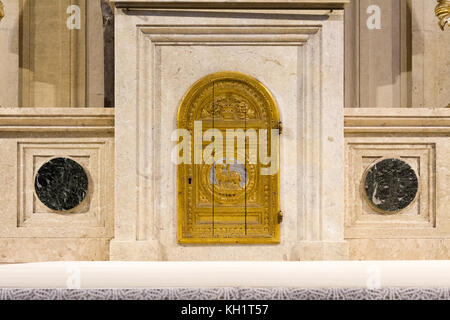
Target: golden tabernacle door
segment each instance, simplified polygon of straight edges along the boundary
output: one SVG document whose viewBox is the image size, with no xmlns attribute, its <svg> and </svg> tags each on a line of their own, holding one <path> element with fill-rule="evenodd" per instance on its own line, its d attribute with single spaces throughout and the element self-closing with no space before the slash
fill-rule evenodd
<svg viewBox="0 0 450 320">
<path fill-rule="evenodd" d="M 275 244 L 280 242 L 280 225 L 281 220 L 279 186 L 279 144 L 280 122 L 276 102 L 267 88 L 257 80 L 244 74 L 233 72 L 221 72 L 207 76 L 195 83 L 184 97 L 179 108 L 178 119 L 179 136 L 178 155 L 178 242 L 185 244 L 218 244 L 225 243 L 248 244 Z"/>
</svg>

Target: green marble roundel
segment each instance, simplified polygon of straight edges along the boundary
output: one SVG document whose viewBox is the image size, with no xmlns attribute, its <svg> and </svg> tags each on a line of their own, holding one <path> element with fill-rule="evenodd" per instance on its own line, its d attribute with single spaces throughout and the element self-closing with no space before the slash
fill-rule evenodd
<svg viewBox="0 0 450 320">
<path fill-rule="evenodd" d="M 73 160 L 66 158 L 56 158 L 47 162 L 41 167 L 36 175 L 35 182 L 35 188 L 36 194 L 40 201 L 49 208 L 56 211 L 68 211 L 78 206 L 86 197 L 88 190 L 88 178 L 82 166 Z"/>
<path fill-rule="evenodd" d="M 370 168 L 365 176 L 364 186 L 366 195 L 370 205 L 383 212 L 388 213 L 396 213 L 406 208 L 415 200 L 419 187 L 417 175 L 410 165 L 403 161 L 398 159 L 385 159 L 375 164 Z"/>
</svg>

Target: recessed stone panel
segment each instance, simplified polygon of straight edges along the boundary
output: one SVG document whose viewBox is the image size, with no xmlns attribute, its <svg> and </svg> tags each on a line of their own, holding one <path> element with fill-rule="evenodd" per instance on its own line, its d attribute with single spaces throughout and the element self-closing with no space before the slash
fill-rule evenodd
<svg viewBox="0 0 450 320">
<path fill-rule="evenodd" d="M 435 170 L 436 146 L 432 143 L 407 143 L 405 139 L 391 138 L 394 143 L 377 143 L 375 139 L 357 138 L 347 138 L 346 189 L 346 210 L 345 227 L 346 238 L 368 238 L 413 237 L 425 234 L 432 235 L 436 230 Z"/>
<path fill-rule="evenodd" d="M 45 139 L 26 139 L 17 142 L 17 179 L 18 183 L 17 196 L 17 211 L 3 218 L 5 223 L 0 229 L 0 237 L 4 234 L 10 237 L 32 237 L 36 238 L 55 237 L 70 237 L 74 238 L 97 237 L 110 237 L 112 233 L 112 176 L 107 172 L 113 168 L 110 162 L 113 149 L 110 140 L 101 138 L 67 139 L 52 138 L 52 142 Z"/>
</svg>

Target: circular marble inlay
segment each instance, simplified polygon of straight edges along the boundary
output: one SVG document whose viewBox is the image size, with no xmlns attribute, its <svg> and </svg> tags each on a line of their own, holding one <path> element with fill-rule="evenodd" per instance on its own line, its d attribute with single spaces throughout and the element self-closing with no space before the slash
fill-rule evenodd
<svg viewBox="0 0 450 320">
<path fill-rule="evenodd" d="M 418 178 L 415 172 L 411 166 L 402 160 L 396 159 L 385 159 L 374 164 L 366 173 L 364 182 L 365 194 L 370 205 L 384 213 L 397 213 L 408 207 L 415 199 L 417 195 L 419 186 L 418 182 Z"/>
<path fill-rule="evenodd" d="M 40 201 L 49 208 L 56 211 L 68 211 L 78 206 L 86 197 L 88 190 L 88 178 L 82 166 L 73 160 L 66 158 L 56 158 L 47 162 L 41 167 L 36 175 L 35 182 L 35 188 L 36 194 Z"/>
</svg>

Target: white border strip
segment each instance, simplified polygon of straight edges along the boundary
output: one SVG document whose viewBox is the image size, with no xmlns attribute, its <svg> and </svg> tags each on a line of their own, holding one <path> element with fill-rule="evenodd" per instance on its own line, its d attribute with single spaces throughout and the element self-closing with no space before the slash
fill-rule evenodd
<svg viewBox="0 0 450 320">
<path fill-rule="evenodd" d="M 263 288 L 364 288 L 372 289 L 391 288 L 450 288 L 450 261 L 364 262 L 347 262 L 69 262 L 39 263 L 16 265 L 0 265 L 0 288 L 57 288 L 61 289 L 144 288 L 225 288 L 230 287 Z"/>
</svg>

